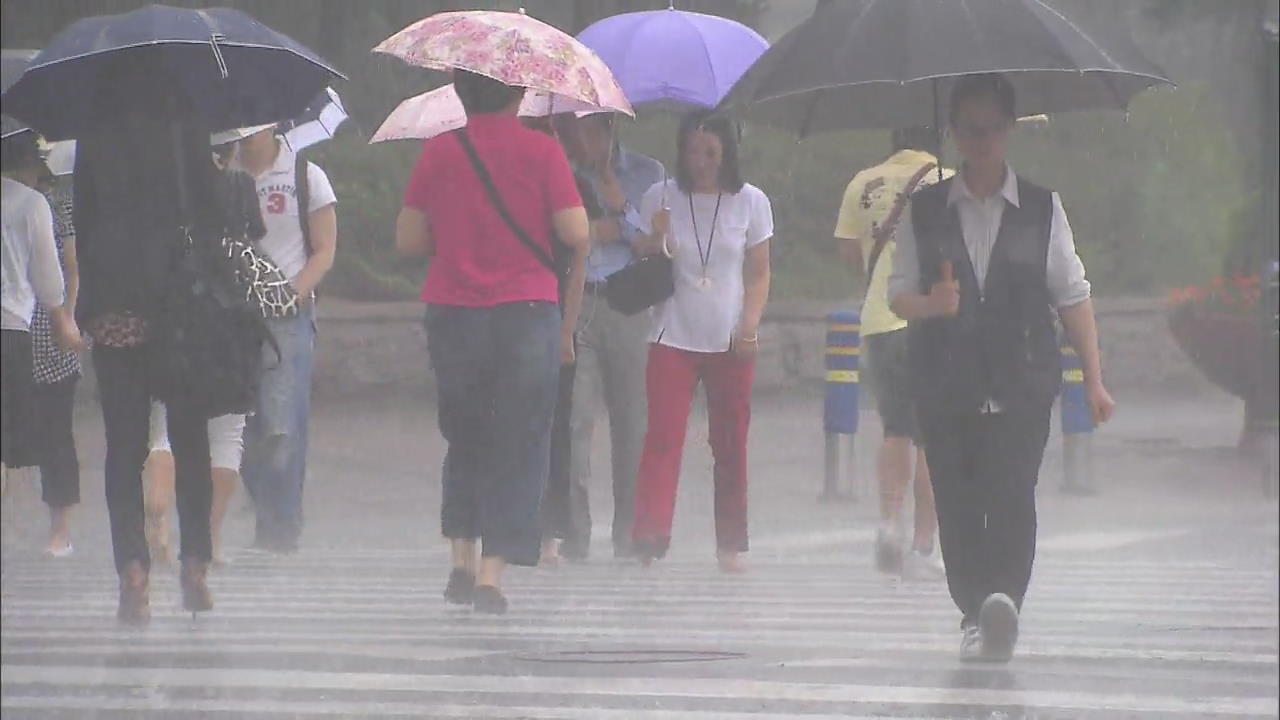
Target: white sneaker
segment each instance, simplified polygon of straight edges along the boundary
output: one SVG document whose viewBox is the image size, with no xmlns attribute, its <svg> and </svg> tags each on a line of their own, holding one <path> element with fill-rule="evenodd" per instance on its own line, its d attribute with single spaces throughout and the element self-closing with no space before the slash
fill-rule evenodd
<svg viewBox="0 0 1280 720">
<path fill-rule="evenodd" d="M 960 660 L 967 663 L 980 662 L 984 660 L 983 653 L 983 647 L 981 632 L 977 625 L 968 625 L 963 628 L 963 634 L 960 651 Z"/>
<path fill-rule="evenodd" d="M 989 596 L 984 602 L 980 611 L 979 622 L 983 659 L 989 662 L 1007 663 L 1011 660 L 1018 637 L 1019 627 L 1019 615 L 1016 605 L 1008 595 L 997 593 Z"/>
<path fill-rule="evenodd" d="M 945 579 L 945 568 L 941 555 L 936 549 L 932 552 L 926 553 L 914 549 L 904 557 L 903 570 L 903 580 L 934 580 Z"/>
</svg>

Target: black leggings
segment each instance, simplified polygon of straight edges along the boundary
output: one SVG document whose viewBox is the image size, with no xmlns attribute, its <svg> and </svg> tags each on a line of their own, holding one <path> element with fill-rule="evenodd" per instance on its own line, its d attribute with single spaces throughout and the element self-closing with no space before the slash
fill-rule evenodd
<svg viewBox="0 0 1280 720">
<path fill-rule="evenodd" d="M 51 508 L 64 508 L 80 503 L 80 469 L 72 427 L 74 410 L 75 392 L 80 376 L 74 376 L 52 383 L 36 383 L 34 387 L 34 412 L 37 424 L 39 464 L 42 487 L 42 500 Z"/>
<path fill-rule="evenodd" d="M 98 346 L 93 350 L 93 362 L 97 375 L 107 441 L 105 484 L 116 568 L 119 573 L 133 561 L 139 561 L 149 571 L 150 561 L 145 534 L 145 517 L 142 472 L 148 452 L 151 401 L 147 373 L 148 349 L 144 346 L 123 349 Z M 169 438 L 176 466 L 175 487 L 180 526 L 180 557 L 185 560 L 210 561 L 212 556 L 210 518 L 212 488 L 207 416 L 170 401 L 166 406 Z"/>
</svg>

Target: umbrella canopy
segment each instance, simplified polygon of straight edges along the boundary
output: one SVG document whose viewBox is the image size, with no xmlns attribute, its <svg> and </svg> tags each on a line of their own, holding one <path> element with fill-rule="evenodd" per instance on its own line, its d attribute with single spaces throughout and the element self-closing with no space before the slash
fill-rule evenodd
<svg viewBox="0 0 1280 720">
<path fill-rule="evenodd" d="M 727 108 L 745 108 L 748 117 L 805 134 L 849 128 L 888 128 L 930 122 L 953 79 L 966 74 L 1006 72 L 1017 92 L 1019 114 L 1030 115 L 1099 108 L 1124 109 L 1134 95 L 1153 85 L 1170 82 L 1159 67 L 1142 55 L 1111 4 L 1072 0 L 860 0 L 823 1 L 812 17 L 779 40 L 744 76 L 721 105 Z"/>
<path fill-rule="evenodd" d="M 340 125 L 347 120 L 348 116 L 337 92 L 331 88 L 327 88 L 314 98 L 305 110 L 298 116 L 280 124 L 286 143 L 296 152 L 333 137 Z"/>
<path fill-rule="evenodd" d="M 553 27 L 521 13 L 482 11 L 467 11 L 437 14 L 414 23 L 383 41 L 372 51 L 395 56 L 409 64 L 436 70 L 465 70 L 495 79 L 506 84 L 553 94 L 567 102 L 575 102 L 632 115 L 631 105 L 606 64 L 592 51 L 574 38 Z"/>
<path fill-rule="evenodd" d="M 370 139 L 370 144 L 393 140 L 415 139 L 424 140 L 467 126 L 467 114 L 452 84 L 406 99 L 395 108 Z M 544 117 L 559 113 L 572 112 L 583 114 L 606 111 L 583 103 L 565 103 L 557 96 L 540 93 L 527 93 L 517 113 L 522 117 Z"/>
<path fill-rule="evenodd" d="M 161 110 L 175 106 L 192 113 L 213 130 L 284 120 L 296 114 L 339 73 L 302 45 L 239 11 L 223 8 L 196 10 L 154 5 L 123 14 L 92 17 L 77 21 L 57 34 L 3 97 L 4 108 L 54 141 L 74 137 L 97 124 L 103 115 L 125 107 Z"/>
<path fill-rule="evenodd" d="M 0 52 L 0 91 L 6 90 L 16 82 L 30 64 L 32 59 L 38 54 L 39 50 L 21 49 L 5 49 Z M 7 115 L 0 115 L 0 136 L 7 137 L 30 129 L 27 125 Z"/>
<path fill-rule="evenodd" d="M 577 39 L 597 53 L 610 68 L 633 106 L 673 106 L 679 108 L 715 108 L 737 81 L 769 47 L 765 38 L 746 26 L 723 17 L 669 9 L 621 14 L 602 19 L 581 32 Z"/>
</svg>

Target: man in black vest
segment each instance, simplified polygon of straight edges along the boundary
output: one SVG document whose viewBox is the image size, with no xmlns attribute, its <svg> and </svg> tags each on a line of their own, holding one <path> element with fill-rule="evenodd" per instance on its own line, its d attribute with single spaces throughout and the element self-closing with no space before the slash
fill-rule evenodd
<svg viewBox="0 0 1280 720">
<path fill-rule="evenodd" d="M 1081 359 L 1095 422 L 1108 421 L 1115 406 L 1103 384 L 1090 288 L 1058 195 L 1018 177 L 1006 162 L 1007 141 L 1016 119 L 1014 90 L 1005 76 L 971 75 L 958 81 L 950 100 L 950 124 L 963 164 L 959 176 L 917 192 L 897 234 L 897 257 L 888 290 L 893 311 L 910 323 L 910 357 L 920 425 L 935 491 L 941 541 L 950 593 L 963 614 L 961 660 L 1008 662 L 1018 636 L 1018 615 L 1030 578 L 1036 542 L 1035 486 L 1049 431 L 1049 414 L 1060 384 L 1061 370 L 1054 318 L 1055 310 Z"/>
</svg>

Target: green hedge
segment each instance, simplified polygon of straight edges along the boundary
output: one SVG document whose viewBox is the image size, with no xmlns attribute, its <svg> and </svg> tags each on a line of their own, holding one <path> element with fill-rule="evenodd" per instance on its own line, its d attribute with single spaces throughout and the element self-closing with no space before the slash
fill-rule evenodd
<svg viewBox="0 0 1280 720">
<path fill-rule="evenodd" d="M 1013 141 L 1012 159 L 1022 173 L 1061 192 L 1082 256 L 1100 293 L 1149 292 L 1198 281 L 1219 272 L 1227 249 L 1249 230 L 1239 221 L 1263 195 L 1244 184 L 1236 145 L 1215 111 L 1207 88 L 1190 86 L 1175 90 L 1153 90 L 1135 99 L 1129 114 L 1093 112 L 1056 115 L 1045 125 L 1021 123 Z M 746 176 L 770 195 L 776 216 L 775 289 L 777 297 L 844 298 L 856 293 L 850 273 L 836 260 L 830 235 L 844 186 L 856 171 L 879 161 L 888 151 L 889 135 L 883 131 L 858 131 L 816 137 L 801 141 L 769 127 L 746 127 L 742 156 Z M 357 299 L 412 298 L 424 268 L 395 259 L 391 251 L 394 221 L 403 189 L 419 148 L 413 141 L 367 146 L 365 136 L 372 128 L 349 131 L 312 154 L 329 172 L 339 196 L 340 257 L 329 287 L 331 293 Z M 624 125 L 621 131 L 628 146 L 672 164 L 676 118 L 661 114 Z M 955 161 L 954 149 L 946 149 L 946 162 Z"/>
</svg>

